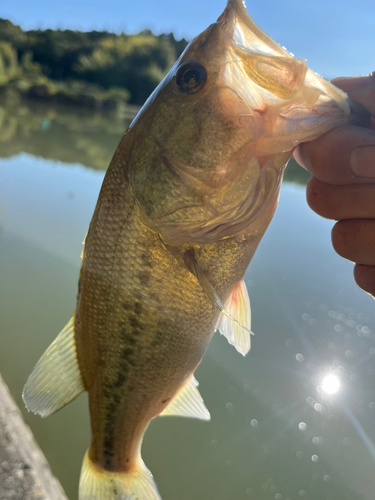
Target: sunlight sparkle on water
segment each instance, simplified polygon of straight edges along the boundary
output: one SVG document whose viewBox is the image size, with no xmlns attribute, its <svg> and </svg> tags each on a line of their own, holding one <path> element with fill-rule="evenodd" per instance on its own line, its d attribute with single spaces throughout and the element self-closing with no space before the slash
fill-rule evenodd
<svg viewBox="0 0 375 500">
<path fill-rule="evenodd" d="M 339 378 L 332 374 L 329 374 L 323 378 L 321 385 L 321 389 L 326 393 L 329 394 L 333 394 L 337 392 L 340 388 L 340 383 Z"/>
</svg>

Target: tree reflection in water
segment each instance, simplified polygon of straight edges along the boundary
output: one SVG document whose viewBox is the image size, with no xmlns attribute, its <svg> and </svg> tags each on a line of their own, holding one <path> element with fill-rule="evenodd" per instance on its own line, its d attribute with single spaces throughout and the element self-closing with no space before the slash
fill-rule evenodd
<svg viewBox="0 0 375 500">
<path fill-rule="evenodd" d="M 128 112 L 121 115 L 113 114 L 94 113 L 88 110 L 67 106 L 49 106 L 44 103 L 32 102 L 22 102 L 13 104 L 2 102 L 0 106 L 0 157 L 11 157 L 23 152 L 35 156 L 67 163 L 79 163 L 85 166 L 96 169 L 106 169 L 122 135 L 136 112 L 135 108 L 129 108 Z"/>
</svg>

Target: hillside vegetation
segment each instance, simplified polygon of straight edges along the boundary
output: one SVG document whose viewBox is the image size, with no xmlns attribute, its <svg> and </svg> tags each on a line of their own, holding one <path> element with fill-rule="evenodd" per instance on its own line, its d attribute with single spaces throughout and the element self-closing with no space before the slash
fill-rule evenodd
<svg viewBox="0 0 375 500">
<path fill-rule="evenodd" d="M 187 45 L 185 38 L 177 42 L 173 34 L 155 36 L 150 30 L 131 35 L 92 31 L 83 32 L 69 30 L 35 30 L 25 31 L 8 20 L 0 19 L 0 96 L 19 96 L 65 104 L 69 103 L 82 105 L 95 109 L 115 109 L 124 104 L 141 106 L 162 79 Z"/>
</svg>

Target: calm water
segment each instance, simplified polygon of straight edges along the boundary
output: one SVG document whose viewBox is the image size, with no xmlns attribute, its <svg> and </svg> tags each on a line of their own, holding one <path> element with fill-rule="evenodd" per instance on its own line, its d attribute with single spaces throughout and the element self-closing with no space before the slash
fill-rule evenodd
<svg viewBox="0 0 375 500">
<path fill-rule="evenodd" d="M 303 184 L 283 183 L 279 208 L 246 275 L 252 307 L 254 336 L 250 353 L 244 359 L 219 334 L 215 336 L 197 373 L 201 392 L 212 416 L 211 423 L 172 417 L 154 420 L 147 432 L 143 448 L 144 460 L 156 478 L 163 500 L 300 500 L 374 500 L 375 485 L 375 303 L 354 284 L 351 264 L 336 255 L 330 245 L 331 222 L 319 218 L 306 207 Z M 74 308 L 82 242 L 96 201 L 106 167 L 126 125 L 123 120 L 48 108 L 20 106 L 16 109 L 0 109 L 0 370 L 22 410 L 21 389 L 38 358 L 71 316 Z M 82 395 L 66 408 L 45 420 L 24 412 L 26 420 L 71 500 L 76 500 L 81 461 L 89 442 L 89 425 L 86 395 Z M 332 372 L 342 384 L 336 394 L 330 396 L 318 389 L 324 376 Z M 304 178 L 303 171 L 291 171 L 288 176 Z"/>
</svg>

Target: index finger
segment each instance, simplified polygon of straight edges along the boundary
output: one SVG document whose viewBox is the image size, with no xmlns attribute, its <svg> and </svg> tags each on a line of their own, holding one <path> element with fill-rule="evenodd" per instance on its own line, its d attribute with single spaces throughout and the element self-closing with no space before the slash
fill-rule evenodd
<svg viewBox="0 0 375 500">
<path fill-rule="evenodd" d="M 367 76 L 349 77 L 342 77 L 334 79 L 330 82 L 348 94 L 349 97 L 354 101 L 360 104 L 375 118 L 375 72 L 374 72 Z"/>
<path fill-rule="evenodd" d="M 297 162 L 307 170 L 315 177 L 325 183 L 340 185 L 345 184 L 375 183 L 375 131 L 355 126 L 342 126 L 334 129 L 325 134 L 314 141 L 301 144 L 294 153 Z M 362 166 L 369 164 L 369 173 L 373 172 L 373 177 L 369 176 L 358 175 L 358 165 Z"/>
<path fill-rule="evenodd" d="M 353 126 L 335 128 L 314 141 L 300 145 L 294 153 L 297 162 L 320 180 L 326 183 L 339 185 L 344 184 L 369 183 L 375 182 L 375 132 L 366 128 Z M 332 82 L 348 93 L 349 97 L 364 106 L 371 114 L 375 115 L 375 73 L 366 77 L 338 78 Z"/>
</svg>

